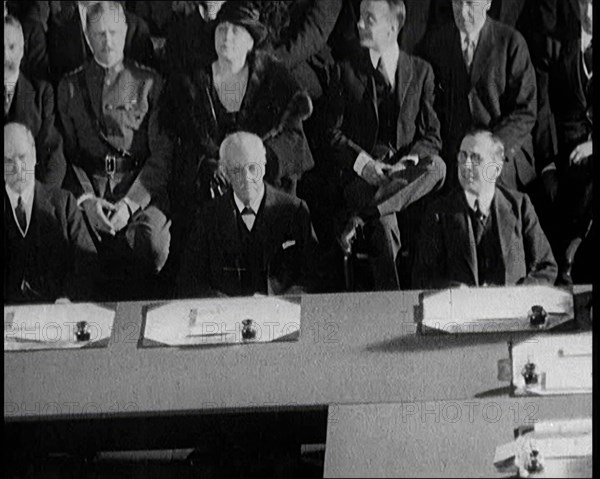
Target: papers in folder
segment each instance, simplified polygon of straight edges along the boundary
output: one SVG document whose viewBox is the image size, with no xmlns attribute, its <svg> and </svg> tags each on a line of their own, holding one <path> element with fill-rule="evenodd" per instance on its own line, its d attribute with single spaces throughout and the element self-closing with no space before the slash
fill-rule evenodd
<svg viewBox="0 0 600 479">
<path fill-rule="evenodd" d="M 515 344 L 511 346 L 513 384 L 515 388 L 515 395 L 544 395 L 592 393 L 592 332 L 577 334 L 537 335 L 525 341 Z"/>
<path fill-rule="evenodd" d="M 545 286 L 517 286 L 510 287 L 458 288 L 427 294 L 422 297 L 423 331 L 427 328 L 448 333 L 471 333 L 511 331 L 532 331 L 550 329 L 574 318 L 573 295 L 565 291 Z M 540 305 L 547 313 L 546 323 L 541 326 L 531 326 L 529 317 L 532 307 Z"/>
<path fill-rule="evenodd" d="M 191 346 L 225 344 L 258 343 L 298 340 L 299 335 L 301 311 L 300 298 L 253 297 L 245 298 L 209 299 L 178 301 L 160 306 L 146 312 L 144 339 L 169 346 Z M 247 320 L 252 320 L 253 335 L 247 335 Z"/>
<path fill-rule="evenodd" d="M 54 349 L 72 349 L 95 345 L 100 341 L 108 342 L 112 332 L 115 311 L 98 305 L 80 303 L 82 304 L 60 304 L 16 306 L 4 307 L 4 351 L 12 351 Z"/>
</svg>

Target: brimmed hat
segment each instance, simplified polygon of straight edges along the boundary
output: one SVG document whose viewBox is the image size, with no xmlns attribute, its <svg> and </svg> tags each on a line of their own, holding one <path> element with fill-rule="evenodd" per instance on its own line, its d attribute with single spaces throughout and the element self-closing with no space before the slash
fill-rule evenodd
<svg viewBox="0 0 600 479">
<path fill-rule="evenodd" d="M 260 21 L 260 12 L 249 3 L 251 2 L 230 0 L 223 4 L 216 17 L 215 22 L 215 26 L 220 24 L 226 22 L 242 26 L 248 31 L 253 38 L 256 45 L 260 44 L 267 36 L 267 29 Z"/>
</svg>

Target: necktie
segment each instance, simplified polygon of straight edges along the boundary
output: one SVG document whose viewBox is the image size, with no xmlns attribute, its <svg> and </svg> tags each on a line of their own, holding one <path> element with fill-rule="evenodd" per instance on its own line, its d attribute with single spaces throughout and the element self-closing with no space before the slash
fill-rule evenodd
<svg viewBox="0 0 600 479">
<path fill-rule="evenodd" d="M 5 116 L 9 112 L 11 104 L 12 96 L 9 90 L 5 85 L 4 87 L 4 108 Z"/>
<path fill-rule="evenodd" d="M 475 42 L 467 35 L 465 38 L 463 51 L 464 59 L 466 66 L 468 71 L 470 71 L 471 65 L 473 60 L 475 47 Z"/>
<path fill-rule="evenodd" d="M 589 45 L 584 52 L 584 60 L 586 69 L 588 74 L 592 76 L 593 68 L 593 58 L 592 47 L 592 43 L 591 40 Z"/>
<path fill-rule="evenodd" d="M 484 231 L 486 218 L 481 211 L 479 205 L 479 201 L 476 199 L 474 204 L 475 210 L 473 211 L 472 218 L 473 231 L 475 239 L 477 246 L 480 242 Z"/>
<path fill-rule="evenodd" d="M 17 220 L 22 232 L 25 233 L 25 232 L 27 228 L 27 222 L 25 210 L 21 195 L 19 196 L 17 205 L 15 209 L 15 213 Z"/>
<path fill-rule="evenodd" d="M 242 219 L 244 222 L 249 231 L 251 231 L 253 227 L 256 217 L 256 215 L 254 211 L 250 207 L 246 206 L 242 211 L 241 213 Z"/>
<path fill-rule="evenodd" d="M 386 71 L 385 67 L 383 63 L 383 57 L 381 57 L 378 63 L 375 76 L 380 85 L 385 87 L 387 90 L 391 89 L 391 83 Z"/>
</svg>

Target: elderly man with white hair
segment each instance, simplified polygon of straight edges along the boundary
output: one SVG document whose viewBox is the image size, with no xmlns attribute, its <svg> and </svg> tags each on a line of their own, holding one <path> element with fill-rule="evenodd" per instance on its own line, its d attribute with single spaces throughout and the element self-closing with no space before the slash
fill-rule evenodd
<svg viewBox="0 0 600 479">
<path fill-rule="evenodd" d="M 232 187 L 228 193 L 205 204 L 195 219 L 184 256 L 177 284 L 179 297 L 196 297 L 222 295 L 231 296 L 247 296 L 257 294 L 277 295 L 312 291 L 316 241 L 308 209 L 305 203 L 264 183 L 266 160 L 266 151 L 261 139 L 252 133 L 239 132 L 226 137 L 220 148 L 220 168 Z"/>
<path fill-rule="evenodd" d="M 4 126 L 4 300 L 5 304 L 30 303 L 48 303 L 63 299 L 86 301 L 93 299 L 94 275 L 96 271 L 96 251 L 74 197 L 66 191 L 56 188 L 50 188 L 35 180 L 34 172 L 37 160 L 34 137 L 26 126 L 19 123 L 9 123 Z"/>
</svg>

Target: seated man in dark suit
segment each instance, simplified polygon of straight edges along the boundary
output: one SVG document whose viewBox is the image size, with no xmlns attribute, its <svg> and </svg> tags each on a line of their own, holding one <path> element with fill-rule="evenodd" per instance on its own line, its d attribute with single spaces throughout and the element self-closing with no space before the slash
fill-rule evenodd
<svg viewBox="0 0 600 479">
<path fill-rule="evenodd" d="M 363 0 L 358 28 L 362 47 L 352 59 L 339 63 L 329 97 L 330 101 L 328 133 L 331 151 L 327 174 L 338 193 L 333 196 L 339 200 L 332 212 L 346 225 L 338 239 L 345 253 L 350 253 L 359 226 L 363 227 L 365 238 L 371 250 L 369 256 L 374 286 L 378 290 L 398 290 L 400 285 L 396 262 L 400 247 L 400 234 L 396 214 L 442 185 L 445 177 L 445 164 L 438 155 L 441 147 L 438 119 L 433 107 L 434 78 L 432 69 L 427 63 L 400 50 L 396 39 L 404 24 L 406 9 L 402 0 Z M 321 213 L 332 224 L 327 214 Z"/>
<path fill-rule="evenodd" d="M 547 194 L 555 210 L 558 209 L 560 217 L 554 220 L 557 227 L 555 251 L 561 267 L 561 282 L 569 284 L 573 281 L 571 271 L 574 266 L 575 254 L 582 242 L 592 230 L 593 206 L 592 192 L 593 188 L 593 82 L 592 39 L 593 33 L 592 0 L 577 0 L 581 27 L 578 35 L 572 39 L 567 36 L 548 42 L 547 60 L 550 74 L 550 99 L 557 126 L 558 154 L 552 163 L 545 170 L 554 177 L 554 181 L 546 183 L 553 186 L 548 188 Z M 586 248 L 582 249 L 578 259 L 581 275 L 576 281 L 593 282 L 593 269 L 591 265 L 592 241 L 587 241 L 589 256 L 586 260 Z"/>
<path fill-rule="evenodd" d="M 557 275 L 557 267 L 549 244 L 541 228 L 533 206 L 526 195 L 495 184 L 506 162 L 503 142 L 488 131 L 481 130 L 467 134 L 460 147 L 458 158 L 458 175 L 460 186 L 446 196 L 436 199 L 430 206 L 423 221 L 413 276 L 413 287 L 417 289 L 461 286 L 493 286 L 523 284 L 553 284 Z"/>
<path fill-rule="evenodd" d="M 91 1 L 67 1 L 60 2 L 61 8 L 51 18 L 48 28 L 48 49 L 51 79 L 57 84 L 64 74 L 82 65 L 86 59 L 92 56 L 91 46 L 86 36 L 86 21 L 88 8 L 95 4 L 103 2 Z M 127 35 L 125 41 L 125 55 L 129 58 L 147 66 L 153 66 L 153 47 L 148 26 L 143 20 L 131 12 L 124 11 L 125 19 L 128 26 Z M 123 15 L 123 9 L 119 10 L 113 9 L 112 13 L 118 23 L 118 15 Z"/>
<path fill-rule="evenodd" d="M 24 56 L 21 67 L 22 71 L 30 78 L 48 80 L 49 78 L 49 71 L 46 34 L 50 8 L 49 7 L 50 2 L 38 1 L 13 1 L 9 2 L 9 10 L 12 15 L 19 19 L 23 30 L 24 42 Z"/>
<path fill-rule="evenodd" d="M 50 84 L 43 81 L 29 80 L 20 70 L 23 54 L 24 41 L 21 26 L 17 19 L 9 15 L 4 20 L 4 124 L 11 122 L 25 123 L 35 138 L 39 164 L 36 170 L 36 178 L 46 185 L 60 187 L 65 176 L 66 164 L 63 152 L 63 145 L 61 136 L 55 127 L 54 94 Z"/>
<path fill-rule="evenodd" d="M 316 242 L 307 206 L 303 201 L 277 190 L 263 182 L 266 163 L 266 151 L 261 139 L 252 133 L 240 132 L 226 137 L 220 148 L 220 165 L 231 186 L 231 191 L 205 204 L 198 214 L 192 227 L 177 283 L 179 297 L 213 296 L 217 295 L 242 296 L 257 294 L 290 294 L 310 291 L 314 266 L 314 253 Z"/>
<path fill-rule="evenodd" d="M 509 188 L 524 191 L 536 177 L 536 172 L 533 153 L 532 130 L 536 122 L 537 106 L 535 73 L 524 37 L 513 28 L 487 17 L 492 0 L 452 0 L 452 6 L 454 21 L 448 21 L 429 33 L 424 40 L 422 50 L 423 57 L 433 65 L 438 92 L 436 96 L 436 111 L 440 117 L 444 159 L 453 162 L 456 158 L 460 143 L 466 132 L 475 127 L 489 129 L 504 142 L 507 161 L 499 181 Z M 448 164 L 447 189 L 457 185 L 455 164 Z"/>
<path fill-rule="evenodd" d="M 90 301 L 93 297 L 93 276 L 96 271 L 96 251 L 74 197 L 69 193 L 58 188 L 50 189 L 35 180 L 36 151 L 33 136 L 26 126 L 18 123 L 9 123 L 4 126 L 4 178 L 5 184 L 4 209 L 4 304 L 29 303 L 51 303 L 63 298 L 80 301 Z"/>
</svg>

